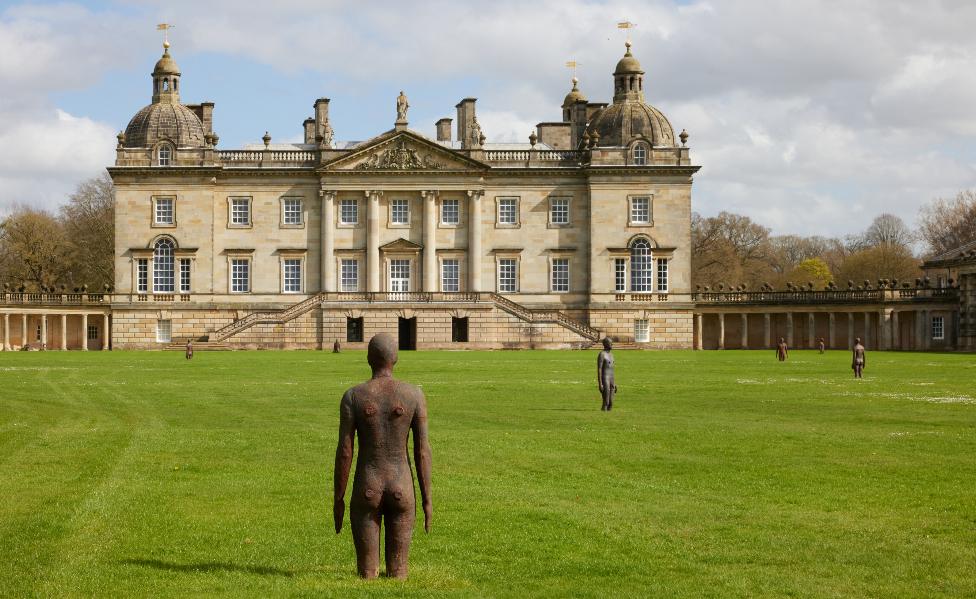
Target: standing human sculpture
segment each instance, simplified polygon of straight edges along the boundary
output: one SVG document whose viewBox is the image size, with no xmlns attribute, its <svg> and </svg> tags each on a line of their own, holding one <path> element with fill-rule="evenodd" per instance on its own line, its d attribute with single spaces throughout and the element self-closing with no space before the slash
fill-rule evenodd
<svg viewBox="0 0 976 599">
<path fill-rule="evenodd" d="M 402 90 L 401 90 L 396 102 L 397 118 L 397 123 L 407 123 L 407 113 L 409 106 L 407 97 Z"/>
<path fill-rule="evenodd" d="M 609 411 L 612 409 L 614 396 L 617 390 L 615 383 L 614 366 L 615 361 L 612 352 L 612 344 L 610 338 L 603 338 L 602 343 L 604 349 L 598 354 L 598 370 L 597 375 L 598 381 L 598 385 L 602 398 L 602 404 L 601 411 Z"/>
<path fill-rule="evenodd" d="M 781 337 L 777 345 L 777 356 L 779 361 L 785 361 L 788 357 L 788 346 L 784 338 Z"/>
<path fill-rule="evenodd" d="M 822 354 L 825 352 L 826 345 L 825 340 L 823 337 L 819 337 L 818 340 L 818 345 L 819 353 Z"/>
<path fill-rule="evenodd" d="M 385 520 L 385 559 L 387 577 L 407 578 L 409 548 L 416 515 L 413 476 L 407 452 L 407 438 L 413 430 L 414 457 L 424 513 L 425 531 L 429 532 L 432 518 L 431 485 L 431 453 L 427 433 L 427 414 L 424 395 L 417 387 L 393 378 L 392 372 L 397 360 L 397 342 L 391 335 L 382 333 L 373 337 L 368 344 L 367 360 L 372 370 L 371 379 L 346 391 L 341 400 L 339 436 L 335 458 L 334 481 L 334 524 L 337 535 L 341 530 L 345 509 L 344 500 L 356 436 L 359 440 L 359 450 L 350 502 L 350 518 L 359 574 L 362 578 L 376 578 L 379 572 L 380 523 Z"/>
<path fill-rule="evenodd" d="M 860 338 L 856 338 L 852 351 L 852 368 L 856 379 L 860 379 L 863 378 L 863 370 L 866 364 L 866 350 Z"/>
</svg>

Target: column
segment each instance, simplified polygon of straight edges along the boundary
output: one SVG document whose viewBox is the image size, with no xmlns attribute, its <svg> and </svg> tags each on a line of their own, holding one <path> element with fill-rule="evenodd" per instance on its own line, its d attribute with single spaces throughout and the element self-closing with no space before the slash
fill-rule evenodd
<svg viewBox="0 0 976 599">
<path fill-rule="evenodd" d="M 47 315 L 42 313 L 41 318 L 41 348 L 46 350 L 47 340 L 48 340 L 47 333 Z"/>
<path fill-rule="evenodd" d="M 62 312 L 61 317 L 60 344 L 60 348 L 63 352 L 67 350 L 67 314 L 63 313 Z"/>
<path fill-rule="evenodd" d="M 10 334 L 9 330 L 10 324 L 9 314 L 5 313 L 3 316 L 4 320 L 4 333 L 3 350 L 7 351 L 11 350 L 10 341 Z"/>
<path fill-rule="evenodd" d="M 468 221 L 468 264 L 469 292 L 482 292 L 481 278 L 482 270 L 482 242 L 481 219 L 481 201 L 484 191 L 468 191 L 469 200 Z"/>
<path fill-rule="evenodd" d="M 771 315 L 768 313 L 764 313 L 764 348 L 767 348 L 771 347 Z"/>
<path fill-rule="evenodd" d="M 741 349 L 748 349 L 748 313 L 741 313 L 741 324 L 742 328 L 741 335 Z"/>
<path fill-rule="evenodd" d="M 920 345 L 922 350 L 929 350 L 931 346 L 931 332 L 930 315 L 928 309 L 921 312 L 920 333 Z"/>
<path fill-rule="evenodd" d="M 436 241 L 436 200 L 438 195 L 436 191 L 423 191 L 422 195 L 424 199 L 423 222 L 423 292 L 434 292 L 438 290 L 437 279 Z"/>
<path fill-rule="evenodd" d="M 725 349 L 725 326 L 724 313 L 718 313 L 719 323 L 719 328 L 718 349 Z"/>
<path fill-rule="evenodd" d="M 695 330 L 696 340 L 696 350 L 702 350 L 703 348 L 702 344 L 703 340 L 703 314 L 697 313 L 695 316 L 696 332 Z"/>
<path fill-rule="evenodd" d="M 331 292 L 336 291 L 335 261 L 334 256 L 335 226 L 335 200 L 337 195 L 335 191 L 319 191 L 322 198 L 321 212 L 320 235 L 321 242 L 320 291 Z"/>
<path fill-rule="evenodd" d="M 379 199 L 382 195 L 382 191 L 366 191 L 367 205 L 367 279 L 368 283 L 367 292 L 380 292 L 379 230 Z"/>
<path fill-rule="evenodd" d="M 28 342 L 28 318 L 25 312 L 22 316 L 21 341 L 21 347 L 23 348 Z"/>
<path fill-rule="evenodd" d="M 847 345 L 848 349 L 852 349 L 854 345 L 854 315 L 852 311 L 847 313 L 848 318 L 847 337 Z"/>
<path fill-rule="evenodd" d="M 786 340 L 788 347 L 793 348 L 793 316 L 792 312 L 786 312 Z"/>
<path fill-rule="evenodd" d="M 890 348 L 891 333 L 890 324 L 890 312 L 884 309 L 883 309 L 878 312 L 878 318 L 877 345 L 879 350 L 886 350 Z"/>
<path fill-rule="evenodd" d="M 81 347 L 82 351 L 88 351 L 88 333 L 87 335 L 88 327 L 88 316 L 86 312 L 81 315 Z"/>
<path fill-rule="evenodd" d="M 891 340 L 890 349 L 902 349 L 900 336 L 899 313 L 893 310 L 891 313 Z"/>
<path fill-rule="evenodd" d="M 110 331 L 109 324 L 110 326 L 109 314 L 105 313 L 103 319 L 102 342 L 102 350 L 109 350 Z"/>
<path fill-rule="evenodd" d="M 808 315 L 808 347 L 812 349 L 816 346 L 815 339 L 815 313 L 811 311 Z"/>
<path fill-rule="evenodd" d="M 835 341 L 835 314 L 831 311 L 828 315 L 828 342 L 827 347 L 830 348 L 834 347 Z"/>
<path fill-rule="evenodd" d="M 871 312 L 866 312 L 863 314 L 864 318 L 864 338 L 862 339 L 862 343 L 867 349 L 870 337 Z"/>
</svg>

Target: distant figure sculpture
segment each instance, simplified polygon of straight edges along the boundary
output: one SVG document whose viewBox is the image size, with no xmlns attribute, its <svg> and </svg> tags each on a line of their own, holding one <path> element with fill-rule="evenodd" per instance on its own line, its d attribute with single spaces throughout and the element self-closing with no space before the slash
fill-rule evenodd
<svg viewBox="0 0 976 599">
<path fill-rule="evenodd" d="M 785 339 L 781 337 L 777 345 L 777 356 L 779 361 L 785 361 L 788 357 L 788 347 Z"/>
<path fill-rule="evenodd" d="M 612 352 L 612 344 L 610 338 L 604 338 L 602 342 L 604 349 L 598 354 L 598 385 L 603 401 L 601 411 L 610 411 L 612 408 L 614 395 L 618 389 L 615 384 L 614 367 L 614 358 Z"/>
<path fill-rule="evenodd" d="M 337 338 L 334 342 L 333 347 L 333 353 L 340 353 L 340 344 L 338 339 Z"/>
<path fill-rule="evenodd" d="M 188 339 L 186 346 L 185 353 L 185 358 L 188 360 L 192 359 L 193 355 L 193 352 L 192 341 Z"/>
<path fill-rule="evenodd" d="M 370 380 L 346 391 L 341 400 L 339 436 L 335 459 L 334 482 L 334 524 L 337 535 L 341 530 L 345 508 L 344 500 L 356 436 L 359 440 L 359 450 L 351 499 L 350 517 L 357 558 L 358 574 L 364 578 L 376 578 L 379 571 L 379 540 L 381 521 L 385 519 L 385 556 L 387 577 L 407 578 L 409 548 L 416 515 L 412 471 L 407 454 L 407 437 L 413 430 L 414 457 L 425 519 L 425 531 L 429 532 L 432 518 L 431 485 L 431 452 L 427 435 L 427 415 L 424 395 L 418 388 L 393 378 L 392 372 L 397 360 L 397 342 L 391 335 L 382 333 L 373 337 L 368 344 L 367 360 L 373 372 Z"/>
<path fill-rule="evenodd" d="M 396 102 L 397 116 L 397 122 L 403 123 L 407 122 L 407 113 L 409 106 L 407 97 L 402 90 L 401 90 Z"/>
<path fill-rule="evenodd" d="M 819 337 L 821 338 L 818 338 L 818 343 L 819 353 L 822 354 L 825 352 L 825 341 L 823 337 Z"/>
<path fill-rule="evenodd" d="M 856 379 L 860 379 L 863 378 L 862 374 L 866 364 L 865 356 L 866 352 L 860 338 L 856 338 L 854 346 L 852 350 L 852 368 Z"/>
</svg>

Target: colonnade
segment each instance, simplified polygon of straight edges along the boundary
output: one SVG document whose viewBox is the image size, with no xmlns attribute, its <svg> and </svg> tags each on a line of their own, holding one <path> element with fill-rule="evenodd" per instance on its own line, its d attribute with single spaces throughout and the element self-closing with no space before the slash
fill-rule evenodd
<svg viewBox="0 0 976 599">
<path fill-rule="evenodd" d="M 364 194 L 366 201 L 366 257 L 365 272 L 366 292 L 381 292 L 380 227 L 383 216 L 380 211 L 380 200 L 385 192 L 378 190 L 365 190 Z M 335 248 L 336 206 L 338 191 L 324 190 L 320 192 L 322 198 L 321 211 L 321 291 L 336 292 L 339 284 L 336 271 Z M 423 207 L 422 292 L 436 292 L 438 288 L 436 242 L 439 190 L 421 191 Z M 470 190 L 466 192 L 468 198 L 467 219 L 468 246 L 467 257 L 468 292 L 481 292 L 482 246 L 481 216 L 483 191 Z"/>
<path fill-rule="evenodd" d="M 39 349 L 56 349 L 64 351 L 68 350 L 68 316 L 80 316 L 80 327 L 81 351 L 88 351 L 88 337 L 89 317 L 96 319 L 100 316 L 102 320 L 101 335 L 101 347 L 104 351 L 109 349 L 110 337 L 110 317 L 109 313 L 67 312 L 54 313 L 42 312 L 2 312 L 2 343 L 0 349 L 7 351 L 13 350 L 15 346 L 22 348 L 26 345 Z M 49 318 L 58 319 L 60 332 L 57 339 L 50 339 Z M 37 335 L 31 336 L 28 326 L 29 319 L 34 319 L 40 328 L 38 341 Z M 19 336 L 15 337 L 11 331 L 11 323 L 16 323 L 19 319 Z"/>
<path fill-rule="evenodd" d="M 871 349 L 901 349 L 924 350 L 932 349 L 931 310 L 927 308 L 899 309 L 885 307 L 873 310 L 813 311 L 806 310 L 786 311 L 763 311 L 736 312 L 732 310 L 699 312 L 695 314 L 695 349 L 704 348 L 705 315 L 717 316 L 717 349 L 725 349 L 729 343 L 743 349 L 773 348 L 778 341 L 773 334 L 773 316 L 777 315 L 778 327 L 777 337 L 783 337 L 789 347 L 817 348 L 819 338 L 823 336 L 826 347 L 837 347 L 841 339 L 846 339 L 846 347 L 853 347 L 857 328 L 862 343 Z M 750 325 L 762 318 L 762 345 L 751 345 Z M 943 316 L 944 337 L 942 346 L 951 346 L 952 342 L 949 318 Z M 727 323 L 738 319 L 738 344 L 727 336 Z M 802 339 L 795 333 L 805 315 L 805 322 Z M 912 325 L 905 332 L 902 325 L 904 318 L 911 318 Z M 818 336 L 818 323 L 822 332 Z"/>
</svg>

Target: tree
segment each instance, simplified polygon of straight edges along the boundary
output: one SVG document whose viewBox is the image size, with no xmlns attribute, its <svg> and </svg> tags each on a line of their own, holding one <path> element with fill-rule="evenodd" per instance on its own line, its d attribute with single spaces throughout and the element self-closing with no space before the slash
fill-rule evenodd
<svg viewBox="0 0 976 599">
<path fill-rule="evenodd" d="M 38 291 L 42 288 L 50 288 L 60 284 L 66 284 L 69 265 L 69 250 L 63 228 L 57 218 L 49 212 L 21 206 L 16 208 L 0 225 L 0 263 L 4 264 L 5 281 L 15 287 L 24 286 L 31 291 Z"/>
<path fill-rule="evenodd" d="M 69 286 L 88 284 L 93 289 L 101 289 L 105 284 L 114 285 L 114 202 L 112 182 L 106 173 L 100 177 L 89 179 L 81 183 L 60 210 L 60 218 L 64 228 L 71 257 Z"/>
<path fill-rule="evenodd" d="M 878 246 L 894 246 L 909 247 L 915 242 L 915 236 L 900 217 L 887 213 L 883 213 L 875 218 L 866 230 L 861 235 L 851 238 L 850 247 L 855 251 Z"/>
<path fill-rule="evenodd" d="M 827 283 L 831 282 L 833 279 L 830 269 L 824 260 L 817 257 L 805 259 L 792 270 L 789 276 L 794 281 L 802 285 L 808 283 L 813 283 L 815 289 L 824 289 Z"/>
<path fill-rule="evenodd" d="M 870 247 L 850 254 L 844 261 L 837 273 L 836 282 L 840 287 L 844 288 L 849 280 L 859 285 L 865 280 L 869 280 L 874 285 L 878 279 L 891 279 L 901 281 L 912 281 L 920 275 L 920 264 L 909 248 L 900 245 L 880 246 Z"/>
<path fill-rule="evenodd" d="M 976 239 L 976 190 L 966 190 L 959 193 L 952 199 L 937 198 L 920 209 L 919 218 L 919 236 L 926 243 L 928 255 L 936 255 L 945 253 Z"/>
<path fill-rule="evenodd" d="M 768 253 L 769 229 L 751 221 L 748 217 L 721 211 L 716 217 L 702 217 L 696 213 L 692 215 L 692 262 L 693 282 L 698 285 L 714 287 L 721 283 L 732 285 L 744 283 L 750 286 L 757 286 L 768 277 L 770 269 L 767 257 Z"/>
</svg>

